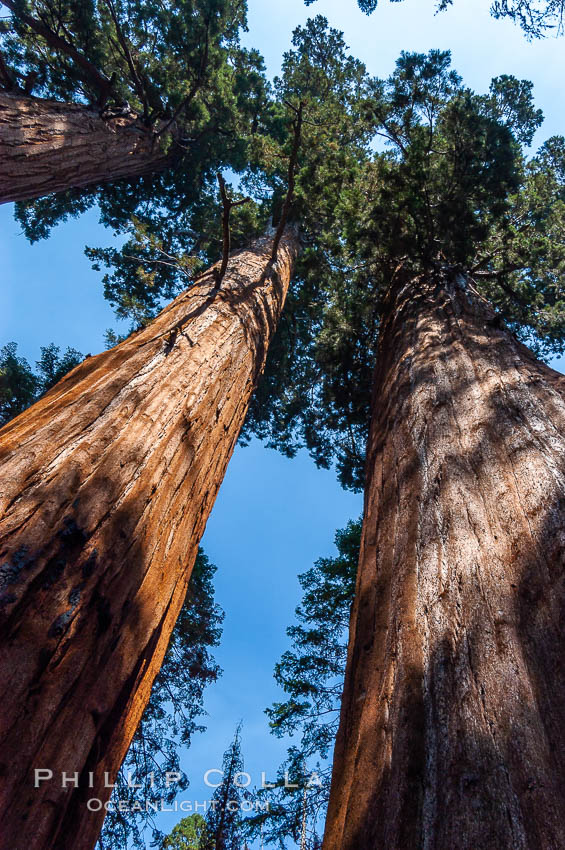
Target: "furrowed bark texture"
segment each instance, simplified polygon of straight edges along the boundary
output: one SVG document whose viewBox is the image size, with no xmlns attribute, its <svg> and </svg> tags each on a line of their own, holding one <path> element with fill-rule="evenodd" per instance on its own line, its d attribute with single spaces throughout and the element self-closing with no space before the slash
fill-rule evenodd
<svg viewBox="0 0 565 850">
<path fill-rule="evenodd" d="M 106 801 L 111 789 L 104 789 L 104 771 L 111 782 L 122 761 L 145 706 L 186 591 L 198 544 L 247 411 L 249 398 L 264 365 L 267 348 L 281 312 L 298 246 L 291 232 L 280 247 L 276 263 L 264 284 L 256 285 L 271 255 L 272 238 L 259 239 L 251 249 L 233 256 L 219 292 L 211 272 L 171 303 L 150 326 L 111 350 L 83 362 L 41 400 L 0 431 L 0 679 L 4 687 L 0 708 L 0 849 L 5 850 L 91 850 L 96 840 L 104 813 L 87 811 L 86 801 L 93 797 Z M 34 767 L 53 770 L 53 779 L 34 789 Z M 61 771 L 80 774 L 79 788 L 61 788 Z M 92 789 L 87 787 L 90 771 L 94 776 Z"/>
<path fill-rule="evenodd" d="M 565 411 L 563 377 L 539 362 L 507 332 L 497 328 L 492 310 L 469 291 L 463 281 L 421 280 L 397 289 L 382 327 L 368 449 L 364 526 L 357 588 L 350 629 L 350 643 L 324 850 L 560 850 L 565 847 L 565 663 L 564 659 Z"/>
<path fill-rule="evenodd" d="M 0 92 L 0 203 L 31 199 L 51 193 L 114 180 L 124 177 L 134 177 L 164 168 L 169 160 L 162 149 L 161 140 L 134 115 L 103 119 L 96 110 L 81 105 L 38 99 L 22 95 Z"/>
</svg>

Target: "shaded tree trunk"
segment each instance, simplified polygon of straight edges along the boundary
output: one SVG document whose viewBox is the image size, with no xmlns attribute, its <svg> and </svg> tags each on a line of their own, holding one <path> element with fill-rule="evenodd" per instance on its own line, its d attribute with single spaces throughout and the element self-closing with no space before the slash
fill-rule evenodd
<svg viewBox="0 0 565 850">
<path fill-rule="evenodd" d="M 350 629 L 350 643 L 324 850 L 558 850 L 565 847 L 565 665 L 564 661 L 565 437 L 564 378 L 537 360 L 507 332 L 498 328 L 493 311 L 460 280 L 437 279 L 397 286 L 382 327 L 368 449 L 364 523 L 357 588 Z"/>
<path fill-rule="evenodd" d="M 198 544 L 231 455 L 282 308 L 298 246 L 296 237 L 289 232 L 281 242 L 276 263 L 269 264 L 273 239 L 265 237 L 248 250 L 233 256 L 219 292 L 211 272 L 178 298 L 147 327 L 113 349 L 83 362 L 37 403 L 0 431 L 0 676 L 4 692 L 0 707 L 0 849 L 5 850 L 90 850 L 96 841 L 104 812 L 88 812 L 88 799 L 107 800 L 110 790 L 104 787 L 104 772 L 111 781 L 123 759 L 147 701 L 185 595 Z M 34 768 L 52 769 L 53 779 L 33 788 Z M 72 778 L 66 788 L 61 788 L 61 772 Z M 78 789 L 72 781 L 75 771 L 79 776 Z"/>
<path fill-rule="evenodd" d="M 77 104 L 70 104 L 34 98 L 19 94 L 0 92 L 0 203 L 32 199 L 51 193 L 111 181 L 125 177 L 134 177 L 162 169 L 169 161 L 160 138 L 134 115 L 102 118 L 97 110 Z"/>
</svg>

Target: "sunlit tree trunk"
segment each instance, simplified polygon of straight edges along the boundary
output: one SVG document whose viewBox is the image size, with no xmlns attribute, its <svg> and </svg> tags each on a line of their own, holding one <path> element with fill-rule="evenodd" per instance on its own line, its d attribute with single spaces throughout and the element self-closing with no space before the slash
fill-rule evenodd
<svg viewBox="0 0 565 850">
<path fill-rule="evenodd" d="M 31 199 L 54 192 L 106 182 L 125 177 L 134 177 L 164 168 L 169 160 L 163 149 L 163 137 L 159 137 L 133 114 L 104 118 L 94 109 L 77 104 L 69 104 L 29 97 L 19 94 L 0 92 L 0 203 Z"/>
<path fill-rule="evenodd" d="M 271 236 L 232 257 L 219 291 L 210 273 L 165 309 L 149 326 L 108 352 L 87 359 L 33 406 L 0 431 L 0 679 L 4 693 L 0 702 L 0 849 L 5 850 L 90 850 L 94 844 L 105 812 L 88 812 L 87 800 L 109 798 L 103 773 L 113 780 L 145 706 L 185 594 L 197 548 L 236 441 L 284 302 L 298 243 L 291 232 L 282 238 L 276 263 L 270 266 Z M 33 788 L 35 768 L 52 770 L 53 779 Z M 62 770 L 71 781 L 61 788 Z"/>
<path fill-rule="evenodd" d="M 349 653 L 324 850 L 558 850 L 565 847 L 565 551 L 565 381 L 499 327 L 491 309 L 463 281 L 437 278 L 397 286 L 391 295 L 381 335 L 368 450 L 364 524 L 357 589 L 351 624 Z"/>
</svg>

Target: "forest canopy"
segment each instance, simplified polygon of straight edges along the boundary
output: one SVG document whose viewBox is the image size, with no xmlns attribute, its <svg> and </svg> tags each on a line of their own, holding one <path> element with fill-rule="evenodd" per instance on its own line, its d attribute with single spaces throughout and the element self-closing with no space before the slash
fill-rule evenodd
<svg viewBox="0 0 565 850">
<path fill-rule="evenodd" d="M 238 101 L 230 101 L 233 114 L 247 115 L 247 123 L 232 125 L 241 153 L 231 161 L 234 200 L 250 199 L 233 209 L 230 222 L 232 250 L 242 247 L 264 230 L 271 216 L 281 212 L 297 107 L 303 102 L 303 121 L 291 218 L 300 228 L 303 247 L 282 322 L 259 390 L 253 399 L 243 438 L 255 434 L 290 455 L 305 445 L 321 466 L 337 461 L 341 482 L 356 489 L 361 486 L 373 366 L 376 354 L 382 300 L 394 273 L 416 275 L 440 264 L 470 274 L 478 291 L 492 303 L 501 322 L 545 359 L 563 351 L 563 304 L 559 280 L 563 269 L 564 140 L 554 136 L 533 153 L 529 147 L 544 118 L 535 106 L 532 83 L 507 75 L 496 77 L 485 94 L 474 93 L 452 68 L 449 51 L 401 55 L 389 79 L 376 79 L 348 52 L 342 34 L 319 15 L 294 31 L 292 48 L 284 55 L 281 75 L 268 85 L 258 53 L 252 65 L 239 66 L 237 41 L 234 31 L 221 59 L 241 71 Z M 149 185 L 150 201 L 135 188 L 132 206 L 124 202 L 119 183 L 99 190 L 102 219 L 127 237 L 121 247 L 87 249 L 95 269 L 107 268 L 104 278 L 105 293 L 120 318 L 131 318 L 133 330 L 146 324 L 170 298 L 184 289 L 222 250 L 221 206 L 216 177 L 217 162 L 206 145 L 193 148 L 210 166 L 196 190 L 188 192 L 176 181 L 194 170 L 188 164 L 150 180 L 172 181 L 163 196 Z M 56 196 L 29 203 L 19 211 L 30 238 L 46 233 L 58 216 L 72 213 L 74 201 Z M 117 218 L 108 209 L 105 198 L 120 208 Z"/>
</svg>

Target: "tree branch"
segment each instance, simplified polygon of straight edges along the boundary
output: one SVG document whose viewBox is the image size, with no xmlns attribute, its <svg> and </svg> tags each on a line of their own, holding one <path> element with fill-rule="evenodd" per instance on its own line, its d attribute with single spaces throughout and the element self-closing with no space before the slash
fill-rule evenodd
<svg viewBox="0 0 565 850">
<path fill-rule="evenodd" d="M 154 258 L 147 258 L 136 255 L 122 254 L 124 258 L 133 260 L 141 264 L 158 264 L 173 268 L 185 276 L 188 280 L 192 280 L 192 275 L 189 274 L 187 270 L 183 269 L 179 263 L 174 261 L 167 261 Z"/>
<path fill-rule="evenodd" d="M 223 249 L 221 265 L 219 270 L 215 268 L 214 273 L 217 288 L 219 288 L 227 270 L 231 246 L 230 219 L 230 214 L 233 207 L 241 205 L 251 200 L 248 196 L 238 201 L 234 201 L 228 196 L 225 181 L 221 173 L 218 171 L 217 176 L 223 208 L 222 219 L 223 243 Z"/>
<path fill-rule="evenodd" d="M 498 270 L 484 270 L 472 269 L 470 273 L 475 277 L 490 279 L 497 279 L 501 276 L 522 270 L 528 266 L 521 264 L 514 264 Z"/>
<path fill-rule="evenodd" d="M 130 71 L 134 88 L 143 105 L 143 116 L 146 121 L 148 118 L 148 109 L 147 94 L 144 86 L 140 78 L 128 45 L 127 40 L 124 35 L 112 0 L 103 0 L 109 10 L 115 28 L 118 41 L 123 53 Z"/>
<path fill-rule="evenodd" d="M 523 268 L 523 266 L 512 266 L 496 272 L 477 272 L 472 276 L 486 279 L 495 279 L 497 283 L 503 291 L 513 299 L 518 306 L 527 312 L 532 306 L 524 299 L 503 279 L 503 275 Z"/>
<path fill-rule="evenodd" d="M 207 22 L 205 44 L 198 74 L 188 94 L 177 108 L 168 122 L 158 131 L 157 135 L 160 135 L 168 130 L 168 129 L 177 119 L 180 114 L 190 103 L 194 98 L 202 85 L 204 78 L 204 74 L 208 63 L 209 51 L 209 22 Z"/>
</svg>

